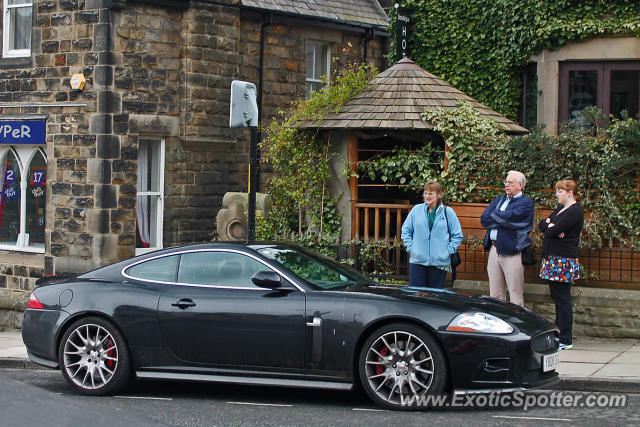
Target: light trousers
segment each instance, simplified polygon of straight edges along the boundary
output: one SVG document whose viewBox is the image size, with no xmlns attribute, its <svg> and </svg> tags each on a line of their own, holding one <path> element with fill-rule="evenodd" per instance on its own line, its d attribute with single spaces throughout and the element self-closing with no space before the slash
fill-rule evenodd
<svg viewBox="0 0 640 427">
<path fill-rule="evenodd" d="M 523 290 L 524 286 L 524 267 L 522 264 L 521 253 L 517 253 L 513 255 L 498 255 L 496 248 L 493 244 L 490 249 L 487 266 L 487 271 L 489 280 L 490 296 L 501 300 L 506 301 L 506 292 L 508 288 L 510 302 L 517 305 L 524 306 Z"/>
</svg>

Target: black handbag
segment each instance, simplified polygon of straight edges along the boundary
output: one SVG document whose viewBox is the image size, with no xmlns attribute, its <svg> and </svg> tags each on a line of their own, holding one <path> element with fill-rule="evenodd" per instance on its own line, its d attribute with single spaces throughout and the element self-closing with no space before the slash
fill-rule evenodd
<svg viewBox="0 0 640 427">
<path fill-rule="evenodd" d="M 456 249 L 456 253 L 451 254 L 450 259 L 451 266 L 453 270 L 453 280 L 455 280 L 455 268 L 461 264 L 461 259 L 458 251 Z M 445 210 L 444 215 L 445 213 L 445 218 L 449 235 L 449 242 L 451 239 L 450 229 L 447 216 L 446 205 L 444 208 Z"/>
<path fill-rule="evenodd" d="M 533 249 L 531 245 L 529 245 L 522 250 L 521 255 L 522 264 L 526 266 L 530 265 L 534 265 L 538 262 L 537 261 L 534 248 Z"/>
</svg>

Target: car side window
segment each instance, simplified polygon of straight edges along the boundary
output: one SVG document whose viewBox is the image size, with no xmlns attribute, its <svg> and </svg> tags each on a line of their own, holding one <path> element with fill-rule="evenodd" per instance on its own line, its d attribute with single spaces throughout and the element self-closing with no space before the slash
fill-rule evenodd
<svg viewBox="0 0 640 427">
<path fill-rule="evenodd" d="M 251 280 L 252 275 L 259 271 L 273 271 L 269 267 L 254 259 L 245 255 L 236 253 L 221 251 L 201 251 L 203 252 L 182 253 L 179 266 L 178 277 L 178 283 L 252 288 L 256 287 Z"/>
<path fill-rule="evenodd" d="M 138 279 L 167 282 L 175 282 L 176 278 L 176 273 L 179 256 L 177 255 L 173 255 L 154 259 L 140 263 L 129 268 L 125 272 L 129 275 Z"/>
</svg>

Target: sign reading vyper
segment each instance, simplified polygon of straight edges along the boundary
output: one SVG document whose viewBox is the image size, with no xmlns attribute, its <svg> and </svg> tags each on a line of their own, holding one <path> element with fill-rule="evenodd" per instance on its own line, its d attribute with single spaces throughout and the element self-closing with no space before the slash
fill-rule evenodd
<svg viewBox="0 0 640 427">
<path fill-rule="evenodd" d="M 45 120 L 12 120 L 8 121 L 0 120 L 0 144 L 45 144 Z"/>
</svg>

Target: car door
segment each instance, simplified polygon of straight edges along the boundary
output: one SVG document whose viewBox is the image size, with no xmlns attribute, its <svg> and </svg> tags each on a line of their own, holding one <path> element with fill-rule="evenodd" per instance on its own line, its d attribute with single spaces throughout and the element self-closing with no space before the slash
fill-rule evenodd
<svg viewBox="0 0 640 427">
<path fill-rule="evenodd" d="M 176 285 L 168 286 L 159 301 L 158 314 L 165 345 L 179 358 L 189 363 L 240 367 L 303 368 L 305 361 L 305 294 L 292 285 L 284 282 L 282 288 L 276 289 L 260 288 L 253 284 L 251 277 L 256 271 L 273 270 L 261 261 L 247 254 L 231 250 L 199 250 L 180 254 Z"/>
</svg>

